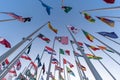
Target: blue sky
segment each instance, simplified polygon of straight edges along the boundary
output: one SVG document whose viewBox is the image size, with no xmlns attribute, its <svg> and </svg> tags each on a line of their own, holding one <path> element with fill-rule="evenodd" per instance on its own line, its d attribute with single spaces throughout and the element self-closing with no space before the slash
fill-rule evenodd
<svg viewBox="0 0 120 80">
<path fill-rule="evenodd" d="M 37 54 L 41 54 L 43 50 L 45 45 L 52 47 L 53 43 L 53 40 L 55 36 L 69 36 L 69 39 L 73 39 L 72 38 L 66 28 L 67 25 L 72 25 L 80 29 L 82 28 L 83 29 L 89 32 L 95 36 L 108 45 L 119 51 L 119 45 L 116 44 L 112 42 L 97 34 L 95 32 L 106 31 L 110 32 L 113 31 L 119 36 L 120 36 L 119 31 L 120 33 L 119 27 L 119 23 L 120 22 L 116 21 L 120 19 L 112 19 L 115 20 L 115 24 L 114 28 L 112 28 L 99 20 L 94 16 L 119 16 L 119 12 L 120 13 L 118 9 L 114 10 L 109 10 L 88 12 L 96 21 L 95 23 L 91 23 L 86 20 L 81 14 L 78 13 L 82 11 L 82 10 L 86 10 L 98 8 L 111 7 L 119 6 L 119 0 L 116 0 L 114 4 L 107 4 L 102 0 L 92 0 L 94 1 L 86 0 L 82 1 L 78 0 L 72 1 L 74 0 L 64 0 L 64 5 L 73 7 L 72 8 L 72 9 L 69 13 L 65 13 L 61 8 L 61 0 L 44 0 L 42 1 L 53 8 L 51 11 L 51 15 L 48 15 L 45 9 L 38 0 L 14 0 L 10 1 L 6 0 L 1 0 L 0 5 L 1 12 L 13 12 L 24 17 L 32 17 L 32 18 L 31 22 L 29 22 L 23 23 L 18 21 L 0 22 L 0 36 L 5 38 L 11 43 L 12 47 L 22 40 L 23 37 L 26 37 L 41 26 L 42 25 L 48 21 L 50 21 L 52 25 L 53 26 L 58 29 L 58 34 L 53 33 L 50 29 L 48 29 L 47 25 L 39 31 L 47 37 L 51 39 L 51 42 L 48 44 L 41 40 L 42 39 L 37 38 L 33 43 L 30 54 L 29 54 L 32 59 L 34 60 L 37 55 Z M 104 64 L 110 71 L 115 77 L 117 80 L 120 78 L 118 74 L 120 74 L 119 70 L 120 70 L 119 66 L 115 63 L 107 56 L 101 51 L 96 51 L 95 54 L 104 58 L 101 60 Z M 104 80 L 113 80 L 110 76 L 99 63 L 95 60 L 91 60 L 97 70 L 100 74 L 103 79 Z M 71 61 L 75 66 L 74 58 L 72 53 L 72 49 L 70 45 L 65 46 L 56 41 L 55 44 L 55 49 L 58 53 L 59 49 L 59 48 L 70 49 L 71 51 L 71 56 L 67 56 L 61 55 L 61 57 L 63 57 Z M 77 41 L 79 41 L 87 43 L 91 45 L 103 45 L 100 43 L 96 40 L 92 43 L 85 38 L 85 37 L 81 30 L 78 34 L 74 35 Z M 85 73 L 89 80 L 95 80 L 86 63 L 84 59 L 83 58 L 79 58 L 80 62 L 85 66 L 87 67 L 87 71 Z M 42 61 L 46 63 L 46 71 L 48 66 L 50 55 L 48 54 L 44 54 Z M 18 54 L 20 50 L 24 48 L 24 46 L 29 42 L 26 42 L 23 46 L 12 54 L 9 58 L 11 60 Z M 72 69 L 75 73 L 76 77 L 74 77 L 70 76 L 71 80 L 76 79 L 74 80 L 79 80 L 79 78 L 76 67 Z M 7 51 L 10 49 L 3 47 L 5 46 L 0 45 L 0 51 L 1 55 Z M 11 17 L 7 15 L 3 14 L 0 14 L 0 20 L 7 19 L 11 19 Z M 21 71 L 22 71 L 24 67 L 28 65 L 29 61 L 23 62 L 26 61 L 21 59 L 22 63 L 22 67 Z M 120 61 L 119 55 L 110 53 L 110 55 L 118 61 Z M 85 46 L 85 51 L 86 53 L 90 53 L 90 52 Z M 52 65 L 52 67 L 51 71 L 53 71 L 54 65 Z M 115 40 L 119 42 L 119 38 Z M 58 58 L 58 55 L 55 57 Z"/>
</svg>

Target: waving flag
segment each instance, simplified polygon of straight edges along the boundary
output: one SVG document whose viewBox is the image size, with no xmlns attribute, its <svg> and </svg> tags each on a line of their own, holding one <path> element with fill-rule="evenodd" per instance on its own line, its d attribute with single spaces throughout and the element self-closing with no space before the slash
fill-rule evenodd
<svg viewBox="0 0 120 80">
<path fill-rule="evenodd" d="M 45 63 L 43 63 L 42 69 L 43 71 L 43 75 L 45 72 Z"/>
<path fill-rule="evenodd" d="M 74 27 L 74 26 L 69 25 L 67 26 L 72 33 L 76 34 L 81 30 L 79 29 Z"/>
<path fill-rule="evenodd" d="M 114 0 L 102 0 L 107 3 L 112 4 L 116 1 Z"/>
<path fill-rule="evenodd" d="M 67 13 L 71 11 L 72 9 L 72 7 L 68 6 L 62 6 L 62 9 L 65 10 L 63 11 Z"/>
<path fill-rule="evenodd" d="M 44 51 L 46 51 L 50 54 L 56 55 L 56 54 L 55 50 L 47 46 L 46 45 Z"/>
<path fill-rule="evenodd" d="M 76 52 L 73 52 L 76 57 L 82 57 L 82 55 Z"/>
<path fill-rule="evenodd" d="M 83 30 L 82 30 L 84 34 L 89 41 L 93 42 L 94 38 L 94 37 L 87 32 Z"/>
<path fill-rule="evenodd" d="M 68 63 L 71 69 L 72 68 L 74 67 L 74 65 L 70 63 L 70 62 L 63 58 L 63 63 L 66 64 Z"/>
<path fill-rule="evenodd" d="M 84 12 L 83 11 L 84 18 L 90 22 L 95 22 L 95 18 L 94 20 L 88 13 Z"/>
<path fill-rule="evenodd" d="M 42 34 L 41 33 L 37 36 L 48 43 L 50 42 L 50 39 L 46 37 Z"/>
<path fill-rule="evenodd" d="M 68 37 L 66 36 L 57 36 L 54 38 L 64 45 L 67 45 L 68 43 Z"/>
<path fill-rule="evenodd" d="M 5 39 L 1 37 L 0 38 L 0 42 L 3 46 L 4 44 L 6 48 L 11 48 L 11 44 Z"/>
<path fill-rule="evenodd" d="M 58 30 L 53 27 L 49 21 L 48 24 L 49 29 L 50 29 L 57 34 L 58 32 Z"/>
<path fill-rule="evenodd" d="M 92 54 L 86 54 L 86 55 L 89 59 L 93 59 L 98 60 L 102 59 L 102 57 L 96 56 Z"/>
<path fill-rule="evenodd" d="M 53 8 L 49 6 L 42 2 L 44 1 L 40 0 L 39 1 L 41 2 L 42 6 L 46 8 L 47 14 L 50 15 L 50 10 Z"/>
<path fill-rule="evenodd" d="M 26 60 L 31 60 L 31 58 L 27 55 L 24 54 L 20 57 Z"/>
<path fill-rule="evenodd" d="M 97 18 L 108 25 L 112 27 L 114 27 L 114 21 L 103 17 L 97 17 Z"/>
<path fill-rule="evenodd" d="M 86 67 L 82 65 L 76 61 L 75 61 L 77 65 L 81 70 L 86 71 Z"/>
<path fill-rule="evenodd" d="M 70 55 L 70 51 L 68 50 L 59 49 L 59 53 L 65 55 Z"/>
<path fill-rule="evenodd" d="M 68 67 L 66 66 L 67 73 L 71 74 L 71 75 L 75 76 L 75 75 L 72 70 Z"/>
<path fill-rule="evenodd" d="M 27 54 L 31 53 L 30 52 L 32 44 L 28 47 Z"/>
<path fill-rule="evenodd" d="M 95 51 L 100 49 L 98 48 L 85 43 L 85 45 Z"/>
<path fill-rule="evenodd" d="M 40 67 L 42 65 L 40 59 L 39 54 L 38 54 L 35 60 L 39 61 L 38 62 L 38 67 Z"/>
<path fill-rule="evenodd" d="M 50 63 L 54 64 L 58 64 L 59 63 L 57 59 L 53 57 L 52 58 L 52 62 Z"/>
<path fill-rule="evenodd" d="M 83 43 L 81 42 L 77 42 L 79 46 L 83 46 Z M 75 42 L 71 40 L 70 41 L 73 45 Z"/>
<path fill-rule="evenodd" d="M 20 61 L 21 60 L 17 60 L 16 65 L 16 70 L 20 70 L 22 65 Z"/>
<path fill-rule="evenodd" d="M 98 32 L 98 34 L 99 34 L 106 37 L 114 38 L 114 39 L 118 38 L 117 34 L 114 32 Z"/>
<path fill-rule="evenodd" d="M 57 70 L 61 72 L 63 72 L 64 69 L 60 67 L 57 65 L 55 65 L 55 70 Z"/>
</svg>

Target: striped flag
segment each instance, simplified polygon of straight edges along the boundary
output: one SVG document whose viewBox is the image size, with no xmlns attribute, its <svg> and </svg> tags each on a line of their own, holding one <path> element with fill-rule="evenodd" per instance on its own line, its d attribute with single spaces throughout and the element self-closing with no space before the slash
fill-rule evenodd
<svg viewBox="0 0 120 80">
<path fill-rule="evenodd" d="M 42 34 L 41 33 L 37 36 L 48 43 L 50 42 L 50 39 L 46 37 Z"/>
<path fill-rule="evenodd" d="M 29 60 L 30 62 L 31 59 L 28 55 L 24 54 L 20 57 L 26 60 Z"/>
<path fill-rule="evenodd" d="M 44 51 L 46 51 L 50 54 L 56 55 L 56 54 L 55 50 L 47 46 L 46 45 Z"/>
</svg>

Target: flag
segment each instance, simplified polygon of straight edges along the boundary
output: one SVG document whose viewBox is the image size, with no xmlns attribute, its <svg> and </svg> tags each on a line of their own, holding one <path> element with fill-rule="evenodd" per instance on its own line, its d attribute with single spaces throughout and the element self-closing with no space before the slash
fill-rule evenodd
<svg viewBox="0 0 120 80">
<path fill-rule="evenodd" d="M 8 59 L 4 59 L 6 60 L 2 62 L 2 65 L 4 69 L 9 63 L 10 63 Z"/>
<path fill-rule="evenodd" d="M 102 0 L 105 2 L 109 4 L 112 4 L 116 1 L 114 0 Z"/>
<path fill-rule="evenodd" d="M 56 36 L 55 39 L 59 41 L 61 44 L 66 45 L 68 44 L 68 37 L 66 36 Z"/>
<path fill-rule="evenodd" d="M 82 42 L 78 42 L 77 43 L 79 46 L 83 46 L 83 43 Z M 75 42 L 71 40 L 70 41 L 73 45 Z"/>
<path fill-rule="evenodd" d="M 63 72 L 64 69 L 60 67 L 57 65 L 55 65 L 55 70 L 57 70 L 61 72 Z"/>
<path fill-rule="evenodd" d="M 93 42 L 94 38 L 92 35 L 87 32 L 83 30 L 82 30 L 84 34 L 89 41 Z"/>
<path fill-rule="evenodd" d="M 71 74 L 71 75 L 75 76 L 75 75 L 72 70 L 68 67 L 66 66 L 67 73 Z"/>
<path fill-rule="evenodd" d="M 1 37 L 0 38 L 0 42 L 3 46 L 4 44 L 6 48 L 11 48 L 11 44 L 5 39 Z"/>
<path fill-rule="evenodd" d="M 114 38 L 114 39 L 118 38 L 117 34 L 114 32 L 96 32 L 99 34 L 105 37 L 107 37 Z"/>
<path fill-rule="evenodd" d="M 23 76 L 21 72 L 15 80 L 27 80 L 24 75 Z"/>
<path fill-rule="evenodd" d="M 39 54 L 38 54 L 35 60 L 39 61 L 38 62 L 38 67 L 40 67 L 42 65 L 39 57 Z"/>
<path fill-rule="evenodd" d="M 76 34 L 81 30 L 74 27 L 75 26 L 68 25 L 69 30 L 73 33 Z"/>
<path fill-rule="evenodd" d="M 86 54 L 86 55 L 89 59 L 93 59 L 98 60 L 102 59 L 102 57 L 96 56 L 92 54 Z"/>
<path fill-rule="evenodd" d="M 67 13 L 71 11 L 72 9 L 72 7 L 68 6 L 62 6 L 62 9 L 65 10 L 63 11 Z"/>
<path fill-rule="evenodd" d="M 82 71 L 86 71 L 86 67 L 82 65 L 76 61 L 75 61 L 77 65 Z"/>
<path fill-rule="evenodd" d="M 73 51 L 74 55 L 77 57 L 81 57 L 83 56 L 78 53 Z"/>
<path fill-rule="evenodd" d="M 50 13 L 51 8 L 52 10 L 53 8 L 49 6 L 42 2 L 44 1 L 40 0 L 39 0 L 41 3 L 43 7 L 45 7 L 46 10 L 48 15 L 50 15 L 51 11 Z"/>
<path fill-rule="evenodd" d="M 103 17 L 97 17 L 97 18 L 108 25 L 112 27 L 114 27 L 114 21 Z"/>
<path fill-rule="evenodd" d="M 84 18 L 90 22 L 95 22 L 95 18 L 94 20 L 88 13 L 84 12 L 83 11 Z"/>
<path fill-rule="evenodd" d="M 45 63 L 43 63 L 42 69 L 43 71 L 43 75 L 45 72 Z"/>
<path fill-rule="evenodd" d="M 42 34 L 41 33 L 37 36 L 48 43 L 50 42 L 50 39 L 46 37 Z"/>
<path fill-rule="evenodd" d="M 31 20 L 31 18 L 29 17 L 25 17 L 27 18 L 23 18 L 23 22 L 28 22 L 26 21 L 30 22 Z"/>
<path fill-rule="evenodd" d="M 37 66 L 32 60 L 31 63 L 30 63 L 35 70 L 37 70 Z"/>
<path fill-rule="evenodd" d="M 65 59 L 63 57 L 63 63 L 66 64 L 68 63 L 71 69 L 72 68 L 74 67 L 74 65 Z"/>
<path fill-rule="evenodd" d="M 27 55 L 23 55 L 20 57 L 26 60 L 31 60 L 31 58 Z"/>
<path fill-rule="evenodd" d="M 20 70 L 22 65 L 19 59 L 18 59 L 16 63 L 16 70 Z"/>
<path fill-rule="evenodd" d="M 58 30 L 53 27 L 49 21 L 48 23 L 48 28 L 50 29 L 57 34 L 58 32 Z"/>
<path fill-rule="evenodd" d="M 95 51 L 100 49 L 98 48 L 85 43 L 85 45 Z"/>
<path fill-rule="evenodd" d="M 54 64 L 58 64 L 59 63 L 57 59 L 53 57 L 52 58 L 52 62 L 50 63 Z"/>
<path fill-rule="evenodd" d="M 68 50 L 59 49 L 59 53 L 65 55 L 70 55 L 70 51 Z"/>
<path fill-rule="evenodd" d="M 28 47 L 27 54 L 31 53 L 30 52 L 32 44 Z"/>
<path fill-rule="evenodd" d="M 46 51 L 50 54 L 56 55 L 56 54 L 55 50 L 47 46 L 46 45 L 44 51 Z"/>
<path fill-rule="evenodd" d="M 9 69 L 9 74 L 10 72 L 13 76 L 17 76 L 17 73 L 14 66 L 10 71 Z"/>
</svg>

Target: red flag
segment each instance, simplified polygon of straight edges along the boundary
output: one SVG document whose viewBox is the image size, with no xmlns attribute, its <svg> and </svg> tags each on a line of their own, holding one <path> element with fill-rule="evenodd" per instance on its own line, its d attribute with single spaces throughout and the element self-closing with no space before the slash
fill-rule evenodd
<svg viewBox="0 0 120 80">
<path fill-rule="evenodd" d="M 30 61 L 32 62 L 30 64 L 35 68 L 33 69 L 37 70 L 37 66 L 34 62 Z"/>
<path fill-rule="evenodd" d="M 113 4 L 115 1 L 116 0 L 104 0 L 106 3 Z"/>
<path fill-rule="evenodd" d="M 16 63 L 16 70 L 20 70 L 21 66 L 21 63 L 19 59 Z"/>
<path fill-rule="evenodd" d="M 5 39 L 1 37 L 0 38 L 0 43 L 4 45 L 5 45 L 6 48 L 11 48 L 11 44 Z"/>
<path fill-rule="evenodd" d="M 67 64 L 67 60 L 63 58 L 63 63 L 66 64 Z"/>
<path fill-rule="evenodd" d="M 70 67 L 70 68 L 74 67 L 74 65 L 70 63 L 70 62 L 63 58 L 63 63 L 66 64 L 68 63 Z"/>
<path fill-rule="evenodd" d="M 30 57 L 26 55 L 23 55 L 20 57 L 26 60 L 31 60 L 31 58 Z"/>
</svg>

